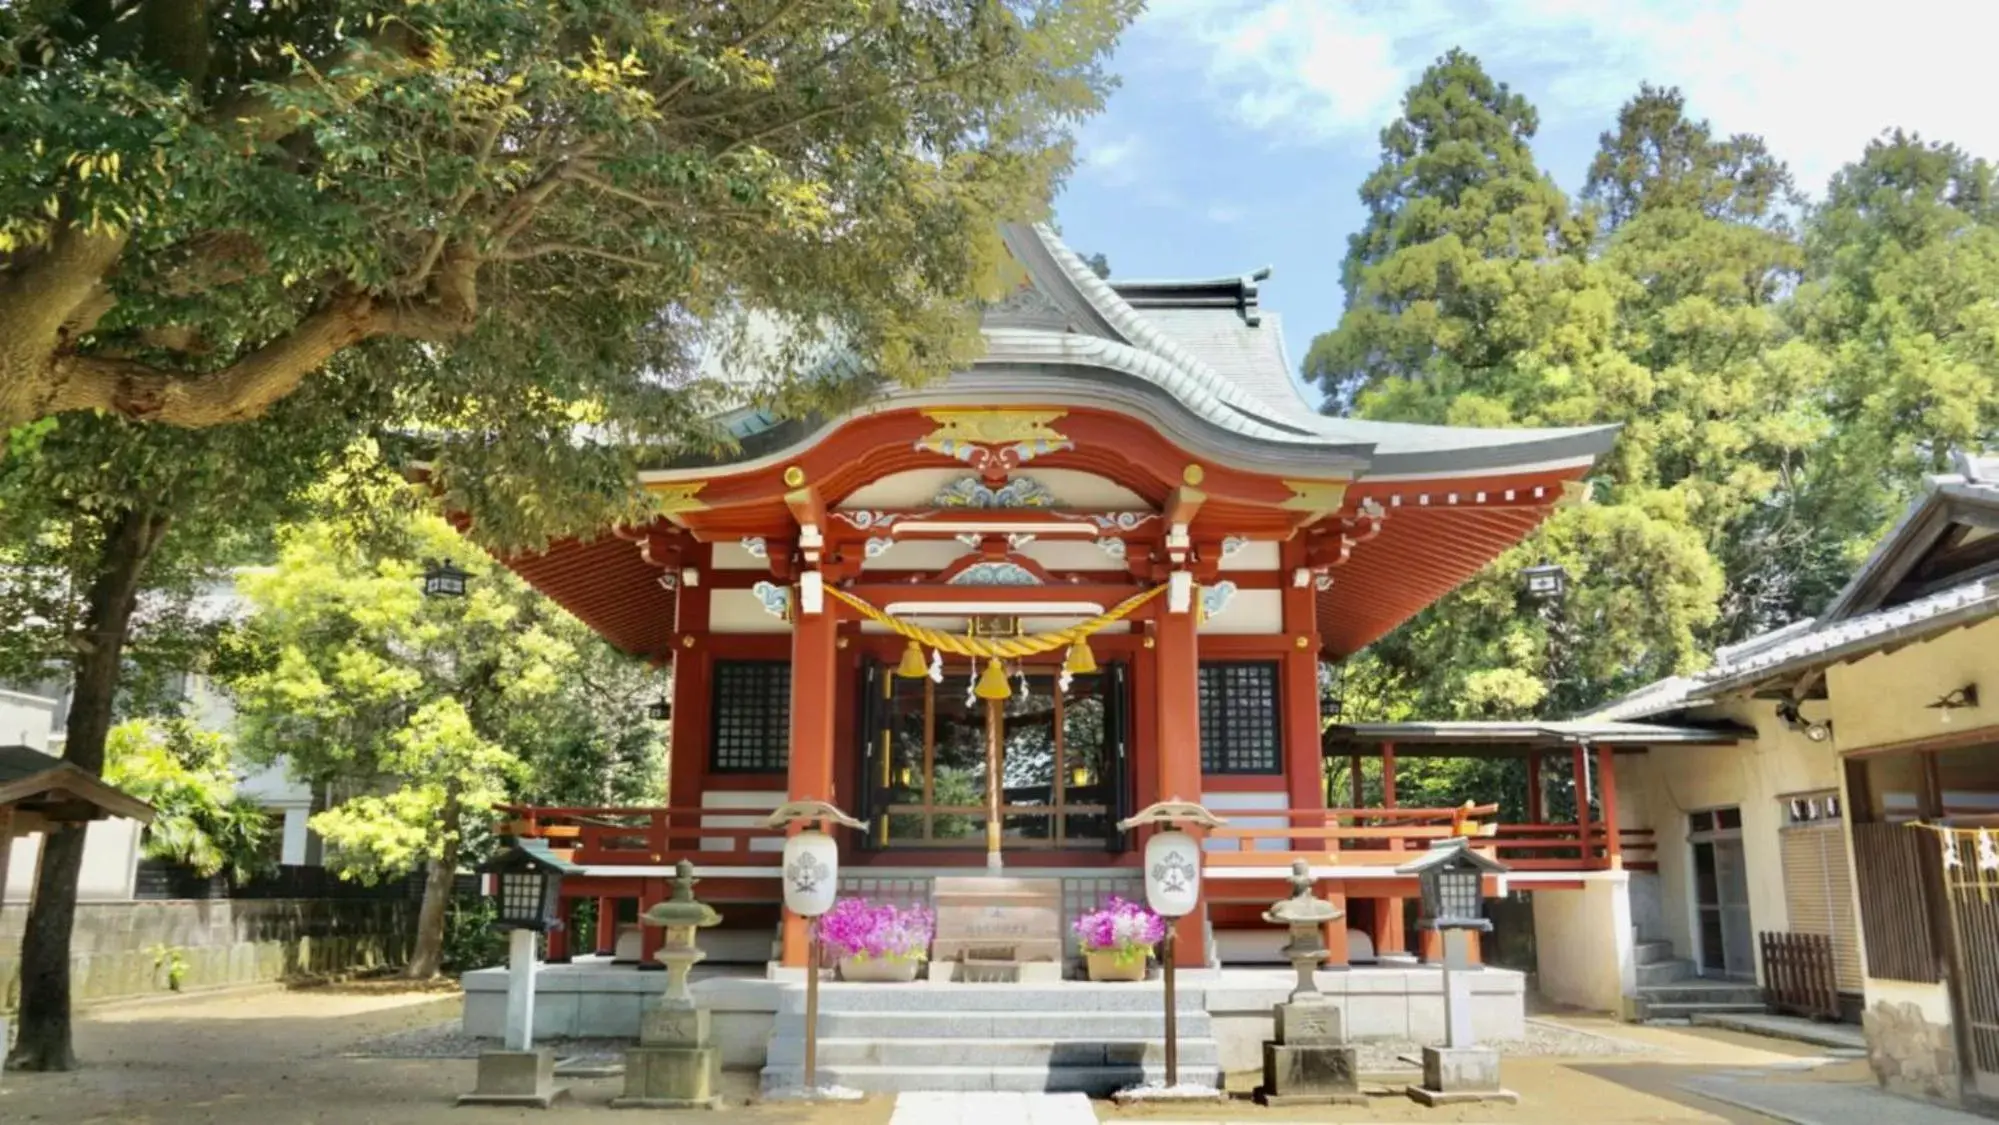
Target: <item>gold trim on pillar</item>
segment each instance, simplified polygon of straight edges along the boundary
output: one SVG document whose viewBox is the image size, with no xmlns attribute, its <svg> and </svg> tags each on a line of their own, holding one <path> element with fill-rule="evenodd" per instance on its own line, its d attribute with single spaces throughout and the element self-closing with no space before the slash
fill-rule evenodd
<svg viewBox="0 0 1999 1125">
<path fill-rule="evenodd" d="M 1315 519 L 1333 514 L 1343 506 L 1345 495 L 1350 485 L 1349 481 L 1316 481 L 1284 480 L 1283 485 L 1292 491 L 1293 495 L 1278 506 L 1284 509 L 1312 513 Z"/>
</svg>

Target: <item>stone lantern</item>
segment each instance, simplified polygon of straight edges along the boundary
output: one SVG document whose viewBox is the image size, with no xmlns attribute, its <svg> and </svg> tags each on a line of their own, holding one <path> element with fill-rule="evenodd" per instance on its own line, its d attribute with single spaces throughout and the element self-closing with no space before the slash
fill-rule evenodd
<svg viewBox="0 0 1999 1125">
<path fill-rule="evenodd" d="M 681 1109 L 710 1109 L 719 1106 L 720 1050 L 713 1045 L 710 1010 L 701 1007 L 687 986 L 691 968 L 706 957 L 697 944 L 699 930 L 720 923 L 721 915 L 710 906 L 695 899 L 693 864 L 683 858 L 676 866 L 676 877 L 670 898 L 653 906 L 640 917 L 643 924 L 663 928 L 663 944 L 656 957 L 667 969 L 666 993 L 643 1015 L 639 1046 L 626 1051 L 624 1094 L 612 1103 L 618 1107 Z"/>
<path fill-rule="evenodd" d="M 1324 925 L 1343 917 L 1343 912 L 1314 894 L 1309 864 L 1303 859 L 1292 862 L 1291 896 L 1276 903 L 1262 915 L 1265 921 L 1288 928 L 1292 939 L 1283 949 L 1299 976 L 1288 1002 L 1274 1006 L 1275 1039 L 1263 1043 L 1264 1083 L 1257 1093 L 1258 1102 L 1268 1105 L 1364 1104 L 1366 1099 L 1358 1089 L 1357 1050 L 1345 1043 L 1341 1011 L 1317 987 L 1314 974 L 1329 954 L 1324 937 Z"/>
</svg>

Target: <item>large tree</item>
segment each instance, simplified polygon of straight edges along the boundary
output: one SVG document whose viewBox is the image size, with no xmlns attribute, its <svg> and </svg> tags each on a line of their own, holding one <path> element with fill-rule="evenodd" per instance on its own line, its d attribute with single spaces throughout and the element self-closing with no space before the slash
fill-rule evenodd
<svg viewBox="0 0 1999 1125">
<path fill-rule="evenodd" d="M 1829 469 L 1816 477 L 1807 496 L 1814 517 L 1844 533 L 1851 557 L 1864 551 L 1916 491 L 1924 474 L 1949 470 L 1951 450 L 1999 447 L 1999 307 L 1999 191 L 1993 166 L 1954 146 L 1895 131 L 1869 144 L 1859 160 L 1840 169 L 1806 222 L 1807 280 L 1798 293 L 1795 314 L 1801 333 L 1829 354 L 1826 400 L 1835 428 L 1824 454 Z"/>
<path fill-rule="evenodd" d="M 443 461 L 440 480 L 475 496 L 504 492 L 483 527 L 533 538 L 574 507 L 549 500 L 552 481 L 623 482 L 605 448 L 579 449 L 580 464 L 556 456 L 577 423 L 615 423 L 620 449 L 683 445 L 704 403 L 687 399 L 695 331 L 734 307 L 758 307 L 794 328 L 787 346 L 763 357 L 766 396 L 781 404 L 835 336 L 868 375 L 911 380 L 960 367 L 977 344 L 968 304 L 998 273 L 998 220 L 1038 214 L 1069 162 L 1068 123 L 1097 106 L 1108 81 L 1100 64 L 1139 0 L 574 0 L 325 0 L 219 5 L 203 0 L 21 0 L 0 12 L 0 280 L 0 428 L 77 409 L 194 427 L 257 417 L 348 352 L 393 391 L 386 419 L 480 433 L 459 476 Z"/>
<path fill-rule="evenodd" d="M 1799 510 L 1802 483 L 1824 467 L 1813 453 L 1829 432 L 1822 401 L 1824 353 L 1796 337 L 1786 322 L 1784 303 L 1801 278 L 1804 255 L 1791 219 L 1799 203 L 1787 169 L 1755 135 L 1715 136 L 1707 121 L 1688 118 L 1680 91 L 1646 86 L 1619 111 L 1616 130 L 1603 133 L 1582 196 L 1600 209 L 1604 234 L 1600 262 L 1616 289 L 1619 348 L 1648 374 L 1642 394 L 1625 421 L 1622 446 L 1628 481 L 1668 493 L 1726 571 L 1726 588 L 1717 622 L 1702 638 L 1709 645 L 1737 640 L 1814 610 L 1838 572 L 1823 526 Z"/>
<path fill-rule="evenodd" d="M 215 622 L 203 618 L 193 597 L 207 581 L 226 576 L 229 565 L 258 557 L 274 524 L 301 514 L 314 481 L 340 462 L 347 432 L 337 413 L 313 400 L 333 389 L 325 385 L 274 408 L 271 416 L 253 424 L 198 430 L 143 425 L 104 415 L 71 415 L 22 426 L 8 433 L 0 467 L 0 679 L 67 682 L 72 689 L 64 750 L 66 761 L 95 775 L 105 770 L 107 737 L 120 714 L 147 714 L 160 703 L 148 685 L 195 666 L 213 638 Z M 69 958 L 84 831 L 74 827 L 52 832 L 41 849 L 35 894 L 22 943 L 20 1028 L 8 1065 L 22 1069 L 69 1069 L 74 1063 L 70 1032 Z"/>
<path fill-rule="evenodd" d="M 1382 131 L 1383 161 L 1360 191 L 1370 217 L 1350 242 L 1344 272 L 1348 304 L 1337 328 L 1314 341 L 1305 368 L 1328 391 L 1328 407 L 1373 418 L 1467 425 L 1571 425 L 1637 420 L 1653 407 L 1655 375 L 1625 351 L 1618 327 L 1620 277 L 1592 255 L 1595 216 L 1577 211 L 1535 161 L 1530 145 L 1537 123 L 1533 107 L 1462 52 L 1453 51 L 1429 68 L 1405 97 L 1403 116 Z M 1685 667 L 1700 653 L 1700 632 L 1712 619 L 1721 579 L 1682 497 L 1660 487 L 1644 443 L 1623 439 L 1592 488 L 1596 502 L 1558 511 L 1541 534 L 1358 658 L 1384 716 L 1500 717 L 1573 711 L 1631 683 Z M 1563 564 L 1573 575 L 1569 599 L 1559 614 L 1534 614 L 1518 597 L 1517 571 L 1543 558 Z"/>
<path fill-rule="evenodd" d="M 425 559 L 441 557 L 462 541 L 444 519 L 423 515 L 385 536 L 362 539 L 329 522 L 287 530 L 275 567 L 240 579 L 253 611 L 234 641 L 226 675 L 236 701 L 239 744 L 251 762 L 285 762 L 296 777 L 332 788 L 335 801 L 311 823 L 328 844 L 328 865 L 346 876 L 372 881 L 422 868 L 426 885 L 409 975 L 423 979 L 438 972 L 452 880 L 500 801 L 524 797 L 552 803 L 629 805 L 660 802 L 664 772 L 661 735 L 644 710 L 662 689 L 663 676 L 615 652 L 568 614 L 487 559 L 471 559 L 469 590 L 464 598 L 427 598 L 421 590 Z"/>
</svg>

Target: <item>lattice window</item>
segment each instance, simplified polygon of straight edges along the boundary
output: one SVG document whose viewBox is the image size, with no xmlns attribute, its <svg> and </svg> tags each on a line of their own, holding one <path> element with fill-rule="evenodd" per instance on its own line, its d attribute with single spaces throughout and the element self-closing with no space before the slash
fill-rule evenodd
<svg viewBox="0 0 1999 1125">
<path fill-rule="evenodd" d="M 709 769 L 718 773 L 781 773 L 788 769 L 790 670 L 788 663 L 771 661 L 718 661 L 712 666 L 712 722 Z"/>
<path fill-rule="evenodd" d="M 1204 662 L 1199 669 L 1199 715 L 1202 770 L 1211 774 L 1271 774 L 1282 773 L 1277 662 Z"/>
</svg>

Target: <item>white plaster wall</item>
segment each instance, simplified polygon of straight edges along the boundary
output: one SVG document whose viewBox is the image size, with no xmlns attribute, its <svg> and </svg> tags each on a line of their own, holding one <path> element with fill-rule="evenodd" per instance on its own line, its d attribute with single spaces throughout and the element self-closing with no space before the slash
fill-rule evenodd
<svg viewBox="0 0 1999 1125">
<path fill-rule="evenodd" d="M 1256 816 L 1244 814 L 1260 810 L 1285 810 L 1289 808 L 1288 792 L 1282 791 L 1261 791 L 1233 792 L 1204 792 L 1200 798 L 1204 806 L 1236 827 L 1279 828 L 1289 827 L 1289 818 L 1285 816 Z M 1246 850 L 1287 851 L 1288 839 L 1269 838 L 1252 841 L 1207 839 L 1202 846 L 1208 851 L 1236 851 L 1240 844 L 1253 843 L 1254 847 Z"/>
<path fill-rule="evenodd" d="M 789 633 L 789 623 L 767 612 L 754 593 L 746 589 L 711 589 L 710 593 L 710 630 L 717 633 L 746 634 L 770 634 Z"/>
<path fill-rule="evenodd" d="M 1542 995 L 1555 1002 L 1593 1011 L 1623 1012 L 1625 998 L 1635 993 L 1636 970 L 1628 882 L 1615 875 L 1591 878 L 1581 890 L 1536 890 L 1531 893 L 1537 957 L 1537 986 Z"/>
<path fill-rule="evenodd" d="M 0 746 L 23 746 L 49 753 L 49 741 L 53 720 L 59 701 L 41 696 L 0 689 Z"/>
<path fill-rule="evenodd" d="M 1059 576 L 1062 572 L 1074 570 L 1122 570 L 1123 562 L 1111 558 L 1093 539 L 1061 540 L 1051 539 L 1038 539 L 1026 545 L 1019 553 L 1031 558 Z"/>
<path fill-rule="evenodd" d="M 1269 635 L 1283 632 L 1282 590 L 1238 590 L 1219 613 L 1207 617 L 1199 626 L 1199 632 L 1205 634 L 1248 635 Z"/>
<path fill-rule="evenodd" d="M 896 542 L 881 554 L 865 561 L 864 571 L 940 571 L 970 552 L 970 548 L 955 540 L 909 540 Z"/>
<path fill-rule="evenodd" d="M 1270 571 L 1278 568 L 1280 560 L 1279 544 L 1272 541 L 1255 541 L 1241 545 L 1235 552 L 1223 555 L 1219 565 L 1222 571 Z"/>
<path fill-rule="evenodd" d="M 1695 893 L 1687 819 L 1690 811 L 1733 805 L 1740 808 L 1752 931 L 1788 929 L 1779 835 L 1783 814 L 1780 799 L 1791 794 L 1840 788 L 1841 780 L 1834 740 L 1815 744 L 1777 719 L 1769 700 L 1739 700 L 1699 713 L 1703 719 L 1726 718 L 1758 730 L 1757 740 L 1731 747 L 1653 747 L 1643 768 L 1645 814 L 1654 828 L 1660 879 L 1660 921 L 1679 958 L 1694 958 L 1698 949 L 1693 925 Z M 1808 720 L 1826 718 L 1825 703 L 1808 702 L 1803 709 Z"/>
<path fill-rule="evenodd" d="M 748 815 L 716 816 L 702 815 L 702 826 L 721 828 L 759 827 L 768 813 L 782 803 L 785 795 L 782 790 L 752 790 L 744 791 L 709 789 L 702 792 L 701 805 L 703 809 L 745 810 Z M 782 852 L 784 844 L 782 837 L 774 837 L 748 840 L 749 851 Z M 729 837 L 702 838 L 701 851 L 717 851 L 728 849 L 733 842 Z M 725 785 L 727 779 L 711 779 Z"/>
<path fill-rule="evenodd" d="M 141 826 L 137 821 L 119 819 L 95 822 L 88 826 L 77 898 L 85 902 L 126 901 L 132 898 Z M 42 838 L 39 833 L 14 840 L 10 854 L 5 889 L 5 901 L 26 903 L 31 899 Z"/>
<path fill-rule="evenodd" d="M 710 568 L 718 570 L 769 570 L 768 560 L 754 555 L 737 541 L 716 543 L 712 545 Z"/>
</svg>

